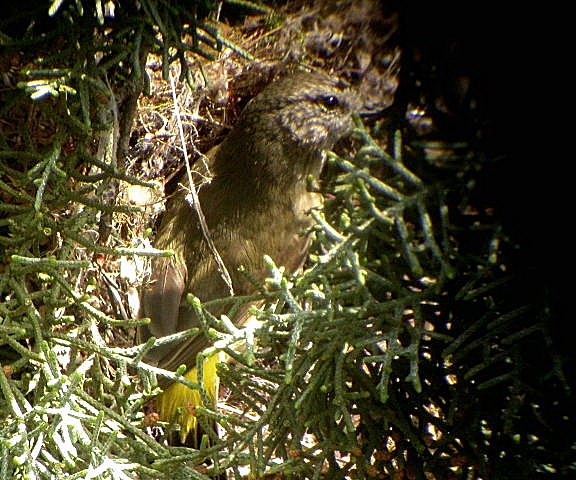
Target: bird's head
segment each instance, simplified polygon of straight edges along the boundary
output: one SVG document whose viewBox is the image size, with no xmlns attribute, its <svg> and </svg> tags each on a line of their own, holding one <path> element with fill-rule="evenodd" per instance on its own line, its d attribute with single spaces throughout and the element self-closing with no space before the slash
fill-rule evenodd
<svg viewBox="0 0 576 480">
<path fill-rule="evenodd" d="M 318 176 L 321 172 L 325 151 L 331 149 L 339 138 L 352 126 L 352 113 L 356 111 L 359 103 L 354 93 L 332 78 L 320 73 L 299 72 L 276 79 L 248 103 L 235 126 L 220 147 L 216 156 L 216 174 L 221 176 L 221 181 L 231 185 L 244 184 L 246 192 L 256 187 L 275 196 L 277 189 L 283 190 L 299 183 L 309 175 Z"/>
<path fill-rule="evenodd" d="M 263 120 L 260 125 L 264 133 L 284 142 L 292 142 L 305 150 L 323 150 L 332 148 L 337 140 L 352 126 L 351 115 L 357 108 L 358 101 L 354 93 L 332 78 L 320 73 L 301 72 L 283 77 L 273 82 L 249 103 L 244 111 L 240 123 L 247 118 L 259 118 Z"/>
</svg>

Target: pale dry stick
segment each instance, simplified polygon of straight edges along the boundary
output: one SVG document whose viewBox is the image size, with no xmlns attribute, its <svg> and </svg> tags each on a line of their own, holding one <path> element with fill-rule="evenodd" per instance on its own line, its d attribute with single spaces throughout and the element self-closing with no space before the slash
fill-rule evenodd
<svg viewBox="0 0 576 480">
<path fill-rule="evenodd" d="M 231 277 L 217 249 L 212 240 L 200 203 L 196 187 L 193 179 L 188 157 L 184 134 L 181 120 L 179 107 L 174 80 L 171 72 L 169 76 L 171 85 L 174 107 L 174 112 L 177 122 L 187 173 L 190 189 L 191 203 L 197 214 L 203 235 L 213 255 L 218 266 L 218 270 L 229 291 L 230 296 L 234 296 L 234 292 Z"/>
</svg>

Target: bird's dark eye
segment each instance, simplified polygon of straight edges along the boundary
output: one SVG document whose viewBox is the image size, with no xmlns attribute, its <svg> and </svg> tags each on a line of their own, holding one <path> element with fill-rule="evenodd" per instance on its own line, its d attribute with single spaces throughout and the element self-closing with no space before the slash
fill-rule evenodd
<svg viewBox="0 0 576 480">
<path fill-rule="evenodd" d="M 322 96 L 318 98 L 318 102 L 328 110 L 332 110 L 338 107 L 340 103 L 337 97 L 332 95 L 328 95 L 326 96 Z"/>
</svg>

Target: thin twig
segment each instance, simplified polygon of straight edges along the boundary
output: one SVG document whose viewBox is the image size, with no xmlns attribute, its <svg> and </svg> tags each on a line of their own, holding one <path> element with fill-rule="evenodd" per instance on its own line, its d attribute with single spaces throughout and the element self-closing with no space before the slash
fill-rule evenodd
<svg viewBox="0 0 576 480">
<path fill-rule="evenodd" d="M 216 261 L 220 275 L 226 284 L 230 295 L 233 296 L 234 292 L 231 277 L 218 251 L 211 238 L 209 230 L 200 203 L 196 187 L 193 180 L 187 152 L 185 140 L 176 92 L 174 80 L 171 72 L 169 76 L 171 85 L 174 107 L 174 113 L 177 121 L 182 148 L 185 162 L 192 200 L 192 204 L 198 216 L 202 232 L 205 239 Z"/>
</svg>

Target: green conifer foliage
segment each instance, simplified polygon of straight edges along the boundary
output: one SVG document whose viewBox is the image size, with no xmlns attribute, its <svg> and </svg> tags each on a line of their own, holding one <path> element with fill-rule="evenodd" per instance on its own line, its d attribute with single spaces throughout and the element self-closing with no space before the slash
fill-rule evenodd
<svg viewBox="0 0 576 480">
<path fill-rule="evenodd" d="M 98 288 L 104 288 L 102 263 L 111 258 L 171 255 L 132 241 L 113 228 L 112 219 L 143 214 L 140 208 L 117 200 L 120 185 L 153 185 L 125 172 L 137 97 L 148 89 L 144 63 L 150 51 L 161 56 L 165 77 L 172 62 L 179 60 L 183 79 L 190 79 L 185 50 L 206 56 L 224 44 L 245 55 L 204 21 L 214 2 L 121 1 L 24 1 L 0 14 L 0 62 L 4 86 L 0 94 L 0 478 L 29 479 L 208 479 L 226 469 L 229 478 L 354 479 L 525 479 L 568 478 L 575 473 L 572 409 L 573 381 L 566 369 L 566 356 L 555 349 L 548 298 L 540 283 L 524 275 L 518 241 L 485 195 L 500 164 L 469 138 L 441 142 L 417 134 L 405 117 L 363 124 L 359 119 L 348 142 L 330 156 L 320 190 L 325 196 L 325 209 L 316 212 L 315 243 L 305 271 L 291 278 L 270 260 L 270 279 L 251 297 L 218 300 L 230 304 L 229 317 L 214 318 L 192 297 L 205 333 L 234 360 L 219 366 L 222 388 L 228 393 L 223 408 L 198 410 L 200 422 L 216 419 L 221 434 L 207 439 L 199 450 L 167 446 L 152 435 L 174 426 L 154 423 L 144 406 L 157 393 L 156 378 L 162 375 L 185 383 L 180 373 L 161 370 L 140 361 L 153 343 L 133 346 L 131 334 L 139 321 L 101 302 Z M 228 318 L 248 301 L 264 305 L 254 310 L 257 326 L 238 330 Z M 242 0 L 242 8 L 263 8 Z"/>
</svg>

